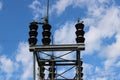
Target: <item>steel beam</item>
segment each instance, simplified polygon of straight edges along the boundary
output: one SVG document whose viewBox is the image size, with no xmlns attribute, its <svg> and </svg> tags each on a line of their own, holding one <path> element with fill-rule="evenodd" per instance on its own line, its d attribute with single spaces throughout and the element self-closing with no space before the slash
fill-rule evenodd
<svg viewBox="0 0 120 80">
<path fill-rule="evenodd" d="M 85 44 L 83 43 L 78 43 L 76 44 L 68 44 L 54 45 L 40 45 L 30 46 L 29 49 L 31 52 L 36 51 L 38 52 L 43 51 L 72 51 L 81 50 L 85 50 Z"/>
<path fill-rule="evenodd" d="M 76 65 L 76 63 L 56 63 L 55 66 L 71 66 Z M 46 66 L 50 66 L 50 64 L 43 64 Z"/>
<path fill-rule="evenodd" d="M 39 60 L 39 62 L 76 62 L 76 60 Z"/>
</svg>

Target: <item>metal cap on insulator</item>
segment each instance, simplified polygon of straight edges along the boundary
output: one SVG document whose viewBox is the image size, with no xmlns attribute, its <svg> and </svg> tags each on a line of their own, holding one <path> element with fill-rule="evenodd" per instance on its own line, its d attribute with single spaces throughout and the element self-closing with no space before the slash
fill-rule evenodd
<svg viewBox="0 0 120 80">
<path fill-rule="evenodd" d="M 84 28 L 84 24 L 82 23 L 77 23 L 75 26 L 77 30 L 83 30 Z"/>
<path fill-rule="evenodd" d="M 31 22 L 29 27 L 31 31 L 32 30 L 34 29 L 36 31 L 38 29 L 38 25 L 37 24 L 39 23 L 35 22 Z"/>
<path fill-rule="evenodd" d="M 43 27 L 43 30 L 47 31 L 45 30 L 50 31 L 51 29 L 51 25 L 49 24 L 43 24 L 42 29 Z"/>
</svg>

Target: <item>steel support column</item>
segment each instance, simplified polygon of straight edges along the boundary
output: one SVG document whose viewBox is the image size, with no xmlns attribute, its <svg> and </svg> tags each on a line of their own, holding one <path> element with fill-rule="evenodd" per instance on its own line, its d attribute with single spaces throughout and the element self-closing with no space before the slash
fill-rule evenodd
<svg viewBox="0 0 120 80">
<path fill-rule="evenodd" d="M 36 52 L 34 50 L 33 55 L 33 79 L 36 80 L 36 67 L 35 60 L 36 62 L 35 58 L 36 60 L 35 56 Z"/>
<path fill-rule="evenodd" d="M 76 50 L 78 51 L 76 52 L 77 54 L 77 58 L 76 56 L 77 60 L 76 58 L 77 62 L 77 72 L 76 70 L 77 74 L 77 80 L 81 80 L 81 72 L 80 65 L 81 67 L 80 63 L 80 59 L 81 61 L 80 56 L 80 50 Z"/>
</svg>

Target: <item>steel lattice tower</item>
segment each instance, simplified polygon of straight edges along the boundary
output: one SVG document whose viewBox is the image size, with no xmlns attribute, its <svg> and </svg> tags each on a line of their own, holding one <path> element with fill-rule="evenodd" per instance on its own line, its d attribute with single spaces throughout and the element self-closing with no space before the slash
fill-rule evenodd
<svg viewBox="0 0 120 80">
<path fill-rule="evenodd" d="M 78 20 L 78 22 L 75 26 L 76 30 L 75 35 L 76 33 L 76 44 L 51 44 L 51 31 L 50 31 L 52 27 L 51 26 L 48 22 L 48 11 L 49 9 L 47 7 L 47 16 L 45 18 L 45 22 L 31 22 L 29 26 L 30 30 L 29 34 L 30 38 L 28 39 L 29 43 L 29 48 L 30 52 L 33 52 L 33 74 L 34 80 L 36 80 L 36 63 L 35 65 L 36 61 L 38 65 L 38 80 L 83 80 L 83 76 L 82 69 L 83 71 L 82 63 L 83 63 L 80 56 L 82 50 L 85 50 L 85 46 L 84 41 L 85 41 L 84 34 L 84 26 L 83 22 L 82 22 Z M 37 36 L 38 34 L 37 30 L 39 26 L 39 24 L 42 25 L 43 30 L 42 34 L 43 38 L 41 39 L 42 43 L 41 45 L 37 45 Z M 71 58 L 69 58 L 65 56 L 70 55 L 75 56 Z M 48 1 L 48 7 L 49 5 L 49 0 Z M 65 70 L 60 70 L 63 69 Z"/>
</svg>

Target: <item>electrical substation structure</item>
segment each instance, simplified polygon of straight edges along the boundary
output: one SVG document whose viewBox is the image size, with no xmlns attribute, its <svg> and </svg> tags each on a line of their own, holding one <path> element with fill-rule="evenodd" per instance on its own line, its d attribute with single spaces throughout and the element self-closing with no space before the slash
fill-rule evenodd
<svg viewBox="0 0 120 80">
<path fill-rule="evenodd" d="M 29 34 L 30 38 L 28 39 L 29 45 L 29 51 L 32 52 L 33 52 L 33 79 L 36 80 L 36 79 L 39 80 L 83 80 L 83 68 L 82 66 L 83 62 L 80 55 L 82 50 L 85 50 L 85 46 L 84 41 L 85 43 L 84 32 L 84 24 L 79 19 L 78 21 L 75 25 L 76 30 L 75 35 L 76 33 L 76 43 L 74 44 L 54 44 L 52 39 L 51 38 L 51 30 L 52 26 L 49 24 L 48 19 L 48 12 L 47 13 L 47 17 L 46 17 L 44 22 L 36 22 L 34 21 L 30 23 L 29 28 L 30 29 Z M 42 44 L 38 45 L 37 42 L 38 41 L 37 38 L 38 33 L 37 31 L 39 26 L 42 26 L 43 32 L 41 33 L 43 37 L 41 40 L 42 42 Z M 36 68 L 36 63 L 37 61 L 38 69 L 36 69 Z M 66 57 L 71 55 L 75 56 L 73 57 Z M 49 0 L 48 0 L 48 4 L 49 4 Z M 58 38 L 59 40 L 59 35 Z M 38 73 L 37 75 L 35 74 Z M 48 7 L 47 10 L 48 11 Z"/>
</svg>

